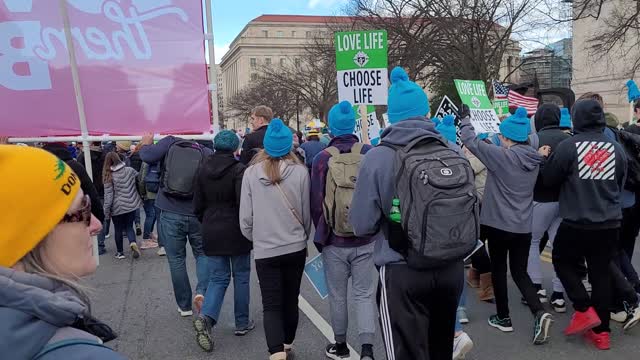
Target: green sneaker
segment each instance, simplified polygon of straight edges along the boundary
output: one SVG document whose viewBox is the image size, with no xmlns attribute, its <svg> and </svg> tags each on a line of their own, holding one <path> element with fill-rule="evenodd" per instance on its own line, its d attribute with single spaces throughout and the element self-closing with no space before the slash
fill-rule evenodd
<svg viewBox="0 0 640 360">
<path fill-rule="evenodd" d="M 534 329 L 533 343 L 536 345 L 541 345 L 548 341 L 549 337 L 549 329 L 553 320 L 552 315 L 546 312 L 544 312 L 537 315 L 535 320 Z"/>
<path fill-rule="evenodd" d="M 198 344 L 204 351 L 209 352 L 213 351 L 214 343 L 212 335 L 212 328 L 209 323 L 203 315 L 199 315 L 199 316 L 195 318 L 193 324 L 196 331 L 196 339 Z"/>
<path fill-rule="evenodd" d="M 512 332 L 513 328 L 512 323 L 510 317 L 507 317 L 503 319 L 499 318 L 498 315 L 492 315 L 488 320 L 488 324 L 493 327 L 498 329 L 504 332 Z"/>
</svg>

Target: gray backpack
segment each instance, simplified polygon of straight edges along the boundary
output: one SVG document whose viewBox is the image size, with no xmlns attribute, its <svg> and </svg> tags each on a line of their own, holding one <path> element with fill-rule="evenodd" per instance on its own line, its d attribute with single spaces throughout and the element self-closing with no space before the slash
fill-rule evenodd
<svg viewBox="0 0 640 360">
<path fill-rule="evenodd" d="M 402 147 L 383 142 L 382 146 L 390 147 L 396 151 L 395 163 L 397 168 L 395 183 L 396 198 L 400 199 L 401 223 L 403 239 L 389 239 L 390 245 L 393 249 L 405 255 L 409 266 L 420 270 L 438 267 L 464 258 L 474 250 L 479 236 L 479 202 L 474 184 L 474 173 L 468 160 L 449 147 L 442 138 L 435 136 L 423 136 Z"/>
<path fill-rule="evenodd" d="M 197 143 L 183 140 L 179 140 L 170 146 L 168 151 L 164 159 L 161 174 L 161 179 L 162 189 L 167 196 L 182 199 L 192 199 L 193 195 L 193 183 L 201 163 L 205 158 L 205 154 L 203 148 Z"/>
</svg>

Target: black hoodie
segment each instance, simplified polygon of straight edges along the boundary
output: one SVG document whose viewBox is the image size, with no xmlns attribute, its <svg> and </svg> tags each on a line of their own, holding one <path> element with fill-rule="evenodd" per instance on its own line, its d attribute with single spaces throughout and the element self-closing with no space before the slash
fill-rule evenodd
<svg viewBox="0 0 640 360">
<path fill-rule="evenodd" d="M 589 229 L 603 229 L 619 227 L 622 216 L 620 197 L 627 171 L 627 159 L 623 148 L 616 142 L 609 139 L 603 132 L 606 124 L 602 107 L 594 100 L 581 100 L 576 103 L 573 109 L 574 136 L 558 145 L 544 166 L 543 173 L 545 185 L 559 188 L 560 215 L 566 223 Z"/>
<path fill-rule="evenodd" d="M 535 115 L 536 122 L 536 126 L 542 126 L 536 129 L 539 141 L 539 147 L 546 146 L 550 146 L 553 152 L 558 146 L 563 141 L 571 137 L 564 130 L 559 127 L 561 113 L 559 106 L 552 104 L 543 104 L 537 111 Z M 540 172 L 534 191 L 534 201 L 543 203 L 554 202 L 558 202 L 558 193 L 557 189 L 551 188 L 545 186 L 542 177 L 542 172 Z"/>
<path fill-rule="evenodd" d="M 79 177 L 81 184 L 81 189 L 83 190 L 84 194 L 89 196 L 91 201 L 92 214 L 101 222 L 103 222 L 105 217 L 102 202 L 94 185 L 84 167 L 72 157 L 71 153 L 65 145 L 57 143 L 52 143 L 44 145 L 43 149 L 53 154 L 66 163 Z"/>
<path fill-rule="evenodd" d="M 242 182 L 245 166 L 235 159 L 231 152 L 218 151 L 206 159 L 199 169 L 195 184 L 193 202 L 195 215 L 202 224 L 203 248 L 206 256 L 232 256 L 249 254 L 253 244 L 242 235 L 239 223 L 239 210 Z"/>
</svg>

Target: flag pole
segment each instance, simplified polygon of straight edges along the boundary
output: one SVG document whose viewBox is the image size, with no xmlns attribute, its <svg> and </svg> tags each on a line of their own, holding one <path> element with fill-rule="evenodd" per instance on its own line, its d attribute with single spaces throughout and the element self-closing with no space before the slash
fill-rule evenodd
<svg viewBox="0 0 640 360">
<path fill-rule="evenodd" d="M 209 87 L 212 110 L 211 108 L 212 116 L 212 125 L 214 129 L 218 129 L 219 124 L 218 111 L 219 106 L 217 93 L 219 90 L 217 87 L 217 71 L 215 62 L 214 35 L 213 30 L 212 7 L 211 2 L 214 0 L 205 0 L 205 6 L 207 26 L 207 31 L 205 37 L 208 44 L 209 66 Z"/>
</svg>

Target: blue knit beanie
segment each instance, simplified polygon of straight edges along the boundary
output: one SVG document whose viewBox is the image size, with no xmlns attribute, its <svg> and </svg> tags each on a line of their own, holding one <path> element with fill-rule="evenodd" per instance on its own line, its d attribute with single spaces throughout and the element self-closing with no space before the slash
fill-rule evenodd
<svg viewBox="0 0 640 360">
<path fill-rule="evenodd" d="M 221 130 L 214 138 L 214 149 L 217 151 L 227 151 L 232 152 L 237 150 L 239 146 L 239 140 L 236 134 L 229 130 Z"/>
<path fill-rule="evenodd" d="M 568 108 L 564 107 L 562 108 L 561 109 L 561 116 L 560 120 L 559 127 L 563 128 L 567 128 L 571 129 L 572 127 L 572 123 L 570 114 Z"/>
<path fill-rule="evenodd" d="M 334 105 L 329 112 L 328 116 L 330 132 L 333 136 L 337 136 L 349 134 L 354 134 L 356 123 L 356 116 L 351 103 L 347 101 L 343 101 L 338 104 Z"/>
<path fill-rule="evenodd" d="M 639 90 L 637 85 L 634 80 L 628 80 L 626 84 L 626 85 L 628 89 L 628 101 L 631 102 L 640 99 L 640 90 Z"/>
<path fill-rule="evenodd" d="M 388 103 L 388 118 L 390 123 L 394 124 L 400 121 L 419 116 L 428 116 L 430 109 L 427 94 L 420 86 L 410 80 L 405 70 L 400 67 L 397 67 L 392 70 L 390 78 L 392 86 L 389 88 Z"/>
<path fill-rule="evenodd" d="M 455 117 L 452 115 L 446 115 L 440 124 L 436 126 L 436 130 L 442 134 L 449 142 L 456 143 L 457 136 L 456 135 L 456 129 L 454 123 Z"/>
<path fill-rule="evenodd" d="M 293 138 L 291 130 L 286 126 L 281 119 L 275 117 L 269 124 L 263 141 L 264 149 L 269 156 L 276 158 L 282 157 L 290 153 L 293 145 Z"/>
<path fill-rule="evenodd" d="M 516 110 L 515 114 L 505 119 L 500 125 L 500 133 L 505 137 L 511 140 L 518 142 L 522 142 L 526 141 L 531 130 L 530 128 L 531 126 L 530 121 L 528 117 L 527 111 L 524 107 L 520 107 Z"/>
</svg>

